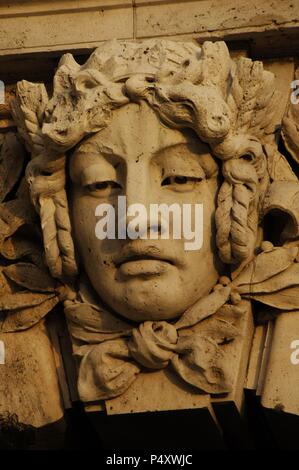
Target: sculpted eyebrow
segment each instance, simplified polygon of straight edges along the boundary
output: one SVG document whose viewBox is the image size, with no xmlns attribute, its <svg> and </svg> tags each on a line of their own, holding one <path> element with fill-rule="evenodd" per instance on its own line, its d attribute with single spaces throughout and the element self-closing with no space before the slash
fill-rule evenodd
<svg viewBox="0 0 299 470">
<path fill-rule="evenodd" d="M 86 148 L 81 149 L 76 152 L 77 155 L 93 155 L 96 157 L 103 157 L 109 159 L 109 157 L 115 157 L 122 160 L 126 161 L 126 156 L 122 154 L 116 149 L 112 147 L 102 146 L 95 144 L 90 149 Z M 174 150 L 180 148 L 184 148 L 189 149 L 189 142 L 177 142 L 175 143 L 170 143 L 158 149 L 153 153 L 152 158 L 163 155 L 164 152 Z M 195 146 L 194 149 L 190 149 L 191 152 L 197 151 L 196 150 Z"/>
<path fill-rule="evenodd" d="M 162 149 L 159 149 L 158 153 L 155 154 L 156 157 L 163 156 L 163 154 L 166 150 L 170 150 L 178 148 L 184 149 L 188 149 L 194 156 L 202 169 L 205 173 L 208 178 L 218 173 L 218 166 L 214 159 L 212 155 L 208 153 L 196 153 L 196 143 L 193 144 L 191 148 L 189 142 L 180 142 L 182 143 L 177 143 L 173 145 L 170 145 Z M 175 153 L 173 154 L 166 155 L 170 158 L 177 157 Z"/>
<path fill-rule="evenodd" d="M 102 144 L 95 141 L 96 142 L 88 142 L 84 143 L 77 149 L 76 154 L 94 154 L 96 155 L 100 153 L 101 154 L 105 154 L 109 155 L 112 154 L 116 156 L 121 156 L 117 150 L 118 149 L 113 148 L 113 146 L 107 145 Z"/>
<path fill-rule="evenodd" d="M 178 143 L 171 143 L 167 145 L 166 146 L 159 149 L 154 153 L 154 156 L 157 156 L 162 154 L 166 151 L 168 150 L 175 149 L 178 147 L 184 147 L 188 148 L 188 143 L 186 142 L 180 142 Z"/>
<path fill-rule="evenodd" d="M 112 161 L 113 157 L 119 159 L 125 160 L 125 157 L 121 155 L 116 152 L 110 151 L 105 151 L 97 149 L 83 150 L 85 149 L 81 150 L 78 150 L 76 153 L 77 158 L 78 156 L 82 156 L 82 158 L 87 157 L 91 157 L 92 159 L 93 160 L 89 163 L 91 164 L 95 164 L 100 161 L 104 159 L 107 163 L 112 164 L 115 168 L 118 166 L 118 162 Z"/>
</svg>

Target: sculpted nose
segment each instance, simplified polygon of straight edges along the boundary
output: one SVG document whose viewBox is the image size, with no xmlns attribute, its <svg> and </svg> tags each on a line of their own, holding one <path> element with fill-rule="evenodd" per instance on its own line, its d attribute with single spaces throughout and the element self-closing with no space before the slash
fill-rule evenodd
<svg viewBox="0 0 299 470">
<path fill-rule="evenodd" d="M 150 220 L 151 204 L 156 200 L 154 192 L 154 188 L 150 181 L 149 176 L 147 171 L 132 171 L 128 173 L 126 188 L 126 193 L 127 215 L 126 219 L 127 225 L 138 216 L 139 234 L 145 238 L 155 238 L 155 233 L 157 239 L 160 232 L 161 234 L 161 224 L 160 220 Z"/>
<path fill-rule="evenodd" d="M 131 169 L 129 167 L 127 176 L 125 192 L 126 197 L 127 207 L 134 204 L 140 204 L 144 205 L 147 209 L 150 203 L 151 196 L 151 190 L 152 190 L 148 173 L 145 168 L 140 168 L 136 167 Z"/>
</svg>

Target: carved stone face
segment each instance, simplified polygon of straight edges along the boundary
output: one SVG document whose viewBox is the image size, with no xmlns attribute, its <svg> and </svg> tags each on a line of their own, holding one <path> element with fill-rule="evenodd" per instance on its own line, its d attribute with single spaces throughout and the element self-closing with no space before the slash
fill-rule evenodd
<svg viewBox="0 0 299 470">
<path fill-rule="evenodd" d="M 108 127 L 82 142 L 77 148 L 70 160 L 71 189 L 70 200 L 75 242 L 84 269 L 95 291 L 116 313 L 135 321 L 172 319 L 180 315 L 200 298 L 208 293 L 217 281 L 219 269 L 215 254 L 213 220 L 217 190 L 217 165 L 205 146 L 191 132 L 175 130 L 164 126 L 156 114 L 146 103 L 138 104 L 131 103 L 113 112 Z M 126 196 L 127 206 L 137 203 L 143 204 L 149 212 L 149 204 L 203 204 L 203 246 L 200 250 L 185 251 L 183 239 L 165 239 L 96 239 L 95 228 L 98 218 L 94 215 L 98 204 L 109 203 L 116 207 L 120 195 Z"/>
</svg>

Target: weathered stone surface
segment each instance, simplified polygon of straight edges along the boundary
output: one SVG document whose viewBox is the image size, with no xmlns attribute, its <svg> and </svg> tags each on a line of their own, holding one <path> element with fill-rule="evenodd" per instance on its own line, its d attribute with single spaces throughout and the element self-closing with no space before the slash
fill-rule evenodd
<svg viewBox="0 0 299 470">
<path fill-rule="evenodd" d="M 120 396 L 106 401 L 106 410 L 108 415 L 132 413 L 152 412 L 187 409 L 193 409 L 204 408 L 208 410 L 212 418 L 216 420 L 212 407 L 209 395 L 196 394 L 195 389 L 187 385 L 174 374 L 173 371 L 166 371 L 162 370 L 149 373 L 140 374 L 130 389 Z"/>
<path fill-rule="evenodd" d="M 249 9 L 247 1 L 241 1 L 237 4 L 233 0 L 225 1 L 213 1 L 206 0 L 202 1 L 172 2 L 171 6 L 162 1 L 150 2 L 141 0 L 137 0 L 137 37 L 147 37 L 197 33 L 201 39 L 206 39 L 207 36 L 214 33 L 218 38 L 222 38 L 224 34 L 231 33 L 235 35 L 250 31 L 262 31 L 276 29 L 278 25 L 283 28 L 294 22 L 294 16 L 298 2 L 282 1 L 264 2 L 254 1 Z"/>
<path fill-rule="evenodd" d="M 4 55 L 71 50 L 91 50 L 102 41 L 113 38 L 128 38 L 163 37 L 167 36 L 175 38 L 182 37 L 194 38 L 201 42 L 208 39 L 249 40 L 253 52 L 262 50 L 264 55 L 276 56 L 281 54 L 282 44 L 295 54 L 298 47 L 298 22 L 296 15 L 298 8 L 298 1 L 276 0 L 270 3 L 266 0 L 253 2 L 250 9 L 246 0 L 237 3 L 233 0 L 226 1 L 218 0 L 191 1 L 139 0 L 110 0 L 75 2 L 69 0 L 57 1 L 44 0 L 40 2 L 29 1 L 23 2 L 7 2 L 0 6 L 0 17 L 2 26 L 0 51 Z"/>
<path fill-rule="evenodd" d="M 52 348 L 47 332 L 42 322 L 34 327 L 18 334 L 14 333 L 0 333 L 0 340 L 4 342 L 5 354 L 4 364 L 0 364 L 0 415 L 16 415 L 18 422 L 24 425 L 29 425 L 39 428 L 58 421 L 63 417 L 64 411 L 61 400 Z"/>
<path fill-rule="evenodd" d="M 64 184 L 64 151 L 73 148 L 88 134 L 96 134 L 78 145 L 69 165 L 73 187 L 71 206 L 75 239 L 87 276 L 77 297 L 66 301 L 65 307 L 76 346 L 76 354 L 82 357 L 79 374 L 79 392 L 84 402 L 113 398 L 130 391 L 133 383 L 141 384 L 144 369 L 162 369 L 171 365 L 181 379 L 205 393 L 216 394 L 230 393 L 226 399 L 240 409 L 252 332 L 251 314 L 244 316 L 241 297 L 253 299 L 280 309 L 296 309 L 297 282 L 294 278 L 296 249 L 275 248 L 271 243 L 261 245 L 262 252 L 254 257 L 254 252 L 258 244 L 258 201 L 265 198 L 264 215 L 271 207 L 271 181 L 276 179 L 272 166 L 267 167 L 267 159 L 273 159 L 276 151 L 273 136 L 284 110 L 284 104 L 279 109 L 274 75 L 263 70 L 262 65 L 242 57 L 233 63 L 224 44 L 204 43 L 202 50 L 193 44 L 152 41 L 141 43 L 107 43 L 97 50 L 84 66 L 80 67 L 69 54 L 63 58 L 57 71 L 53 96 L 50 100 L 43 84 L 19 83 L 12 112 L 33 159 L 26 172 L 31 184 L 31 197 L 41 217 L 47 263 L 53 276 L 61 279 L 78 274 Z M 198 159 L 203 162 L 197 181 L 205 179 L 213 198 L 203 192 L 200 199 L 206 210 L 205 220 L 210 220 L 216 208 L 216 235 L 211 225 L 204 224 L 203 238 L 205 249 L 190 256 L 174 243 L 170 254 L 157 243 L 154 247 L 140 241 L 129 242 L 126 246 L 111 244 L 109 253 L 97 249 L 98 241 L 90 238 L 87 228 L 93 230 L 96 199 L 105 196 L 100 187 L 105 170 L 95 161 L 82 157 L 101 151 L 113 158 L 125 153 L 126 170 L 112 176 L 114 187 L 122 188 L 126 172 L 134 184 L 126 183 L 128 201 L 148 204 L 156 198 L 164 199 L 163 184 L 148 192 L 148 178 L 154 177 L 146 168 L 155 155 L 163 155 L 162 148 L 177 145 L 183 161 Z M 217 166 L 211 155 L 223 161 L 222 171 L 224 178 L 215 208 Z M 172 188 L 171 174 L 184 174 L 185 168 L 180 169 L 178 160 L 171 169 L 161 171 Z M 240 266 L 233 274 L 233 283 L 225 276 L 217 280 L 224 270 L 222 263 Z M 191 128 L 206 146 L 173 127 Z M 186 109 L 177 107 L 177 102 L 188 99 L 193 105 L 193 115 Z M 55 191 L 50 193 L 44 168 L 49 168 Z M 295 214 L 296 209 L 288 199 L 281 210 Z M 168 128 L 162 128 L 158 117 L 150 108 L 153 104 L 161 119 L 167 119 Z M 216 242 L 220 258 L 215 265 L 212 245 Z M 112 320 L 115 312 L 126 320 L 121 324 Z M 285 177 L 298 184 L 286 165 Z M 188 267 L 177 280 L 176 273 L 180 265 Z M 170 286 L 175 287 L 176 297 L 166 296 Z M 90 198 L 83 196 L 82 187 L 90 190 Z M 125 77 L 125 85 L 115 79 L 119 76 Z M 146 138 L 146 127 L 151 129 L 150 139 Z M 279 88 L 285 92 L 285 83 L 282 79 Z M 169 203 L 180 198 L 175 192 Z M 159 283 L 150 283 L 158 274 Z M 66 123 L 67 108 L 72 110 Z M 89 281 L 96 292 L 89 292 Z M 171 259 L 172 269 L 164 263 Z M 165 95 L 171 104 L 165 107 Z M 108 308 L 100 304 L 101 296 Z M 79 99 L 74 102 L 74 89 Z M 194 185 L 193 201 L 197 193 Z M 291 63 L 289 77 L 293 72 Z"/>
<path fill-rule="evenodd" d="M 277 317 L 271 345 L 271 349 L 268 362 L 266 375 L 264 381 L 261 399 L 262 405 L 266 408 L 288 413 L 299 415 L 299 409 L 298 392 L 299 382 L 298 370 L 299 365 L 296 360 L 298 356 L 299 342 L 299 311 L 283 313 Z"/>
<path fill-rule="evenodd" d="M 128 0 L 115 1 L 111 0 L 99 2 L 95 1 L 73 2 L 68 0 L 63 2 L 59 1 L 25 2 L 8 2 L 0 6 L 0 19 L 1 23 L 0 38 L 0 56 L 28 52 L 35 53 L 41 51 L 52 52 L 56 50 L 74 49 L 81 50 L 94 48 L 101 41 L 114 38 L 133 38 L 133 15 L 132 2 Z"/>
<path fill-rule="evenodd" d="M 247 373 L 246 377 L 245 388 L 251 390 L 257 390 L 259 381 L 259 378 L 264 349 L 265 337 L 265 325 L 259 325 L 255 328 L 250 355 Z"/>
<path fill-rule="evenodd" d="M 298 232 L 299 220 L 297 198 L 299 187 L 297 176 L 278 147 L 279 132 L 289 97 L 289 82 L 294 76 L 293 60 L 264 64 L 244 57 L 245 52 L 231 56 L 224 42 L 205 42 L 202 47 L 190 41 L 152 39 L 141 41 L 115 41 L 102 44 L 82 66 L 69 53 L 63 56 L 55 73 L 53 91 L 42 83 L 19 82 L 11 108 L 15 124 L 31 158 L 26 168 L 25 181 L 17 181 L 25 160 L 9 168 L 17 154 L 5 150 L 7 136 L 0 141 L 4 158 L 0 171 L 3 188 L 0 218 L 0 269 L 1 317 L 2 331 L 11 336 L 18 330 L 33 331 L 59 301 L 63 303 L 78 365 L 78 389 L 81 400 L 106 410 L 108 415 L 194 409 L 202 410 L 214 424 L 214 413 L 222 419 L 221 426 L 228 433 L 223 417 L 224 406 L 231 411 L 236 427 L 240 425 L 247 368 L 254 330 L 251 303 L 257 302 L 255 320 L 262 323 L 277 316 L 269 365 L 264 347 L 265 329 L 253 344 L 247 386 L 261 394 L 264 406 L 275 406 L 267 397 L 267 389 L 273 388 L 272 369 L 279 368 L 276 356 L 281 346 L 280 318 L 295 320 L 299 304 Z M 166 224 L 163 216 L 154 224 L 144 213 L 139 221 L 137 239 L 99 239 L 96 235 L 98 204 L 103 203 L 117 205 L 119 195 L 126 196 L 127 205 L 138 203 L 148 209 L 151 203 L 203 204 L 204 220 L 201 249 L 186 251 L 183 239 L 161 237 Z M 204 24 L 205 10 L 211 2 L 187 2 L 191 10 L 187 14 L 180 1 L 172 4 L 186 34 L 196 34 L 199 20 L 205 33 L 210 34 L 222 14 L 221 25 L 227 32 L 238 19 L 241 29 L 249 24 L 258 30 L 277 23 L 284 29 L 293 8 L 288 5 L 281 17 L 273 19 L 274 13 L 257 5 L 240 21 L 239 14 L 245 15 L 242 3 L 234 19 L 229 6 L 222 3 L 212 25 Z M 147 35 L 146 23 L 140 23 L 141 15 L 148 11 L 153 34 L 170 36 L 177 27 L 165 2 L 135 2 L 135 34 Z M 271 214 L 277 222 L 290 221 L 269 242 L 264 234 L 264 222 Z M 65 374 L 59 373 L 65 407 L 71 406 Z M 297 121 L 293 118 L 291 138 L 284 127 L 284 136 L 296 144 Z M 120 7 L 114 2 L 104 7 L 103 18 Z M 161 24 L 155 24 L 154 8 L 162 9 Z M 84 21 L 88 7 L 97 12 L 97 5 L 88 4 L 81 15 Z M 285 411 L 298 414 L 294 401 Z M 154 225 L 159 237 L 149 239 Z M 40 6 L 33 16 L 38 19 L 43 13 Z M 55 354 L 56 367 L 61 368 L 60 356 Z M 202 18 L 194 20 L 200 6 Z M 58 18 L 70 12 L 55 12 Z M 129 1 L 122 10 L 131 11 Z M 56 334 L 51 339 L 59 347 Z M 107 224 L 115 217 L 108 214 Z"/>
</svg>

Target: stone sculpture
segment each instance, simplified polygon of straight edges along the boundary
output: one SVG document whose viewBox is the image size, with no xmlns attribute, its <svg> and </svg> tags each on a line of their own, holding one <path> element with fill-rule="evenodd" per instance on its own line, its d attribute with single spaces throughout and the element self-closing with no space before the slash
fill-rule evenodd
<svg viewBox="0 0 299 470">
<path fill-rule="evenodd" d="M 29 328 L 46 315 L 59 301 L 63 302 L 75 355 L 79 358 L 78 391 L 83 402 L 109 399 L 123 394 L 143 371 L 170 368 L 198 393 L 219 395 L 228 394 L 232 386 L 231 360 L 234 342 L 242 341 L 241 326 L 244 316 L 251 315 L 250 302 L 255 301 L 270 307 L 271 314 L 299 309 L 298 218 L 298 179 L 277 146 L 276 109 L 280 94 L 275 90 L 274 75 L 264 70 L 262 63 L 243 58 L 233 61 L 224 42 L 204 43 L 201 47 L 190 42 L 148 40 L 143 42 L 125 41 L 107 42 L 98 48 L 81 67 L 70 54 L 63 55 L 54 78 L 53 91 L 50 99 L 44 85 L 23 81 L 18 83 L 16 99 L 12 107 L 19 135 L 8 134 L 2 145 L 3 200 L 20 176 L 23 159 L 22 140 L 31 156 L 15 199 L 0 205 L 0 251 L 5 262 L 1 267 L 1 331 L 16 331 Z M 181 240 L 97 240 L 95 236 L 95 209 L 99 201 L 116 204 L 117 195 L 125 195 L 131 203 L 202 203 L 204 208 L 203 246 L 201 250 L 185 252 Z M 298 128 L 290 110 L 285 120 L 284 137 L 293 156 L 298 159 Z M 285 225 L 274 241 L 265 239 L 264 216 L 285 213 Z"/>
</svg>

